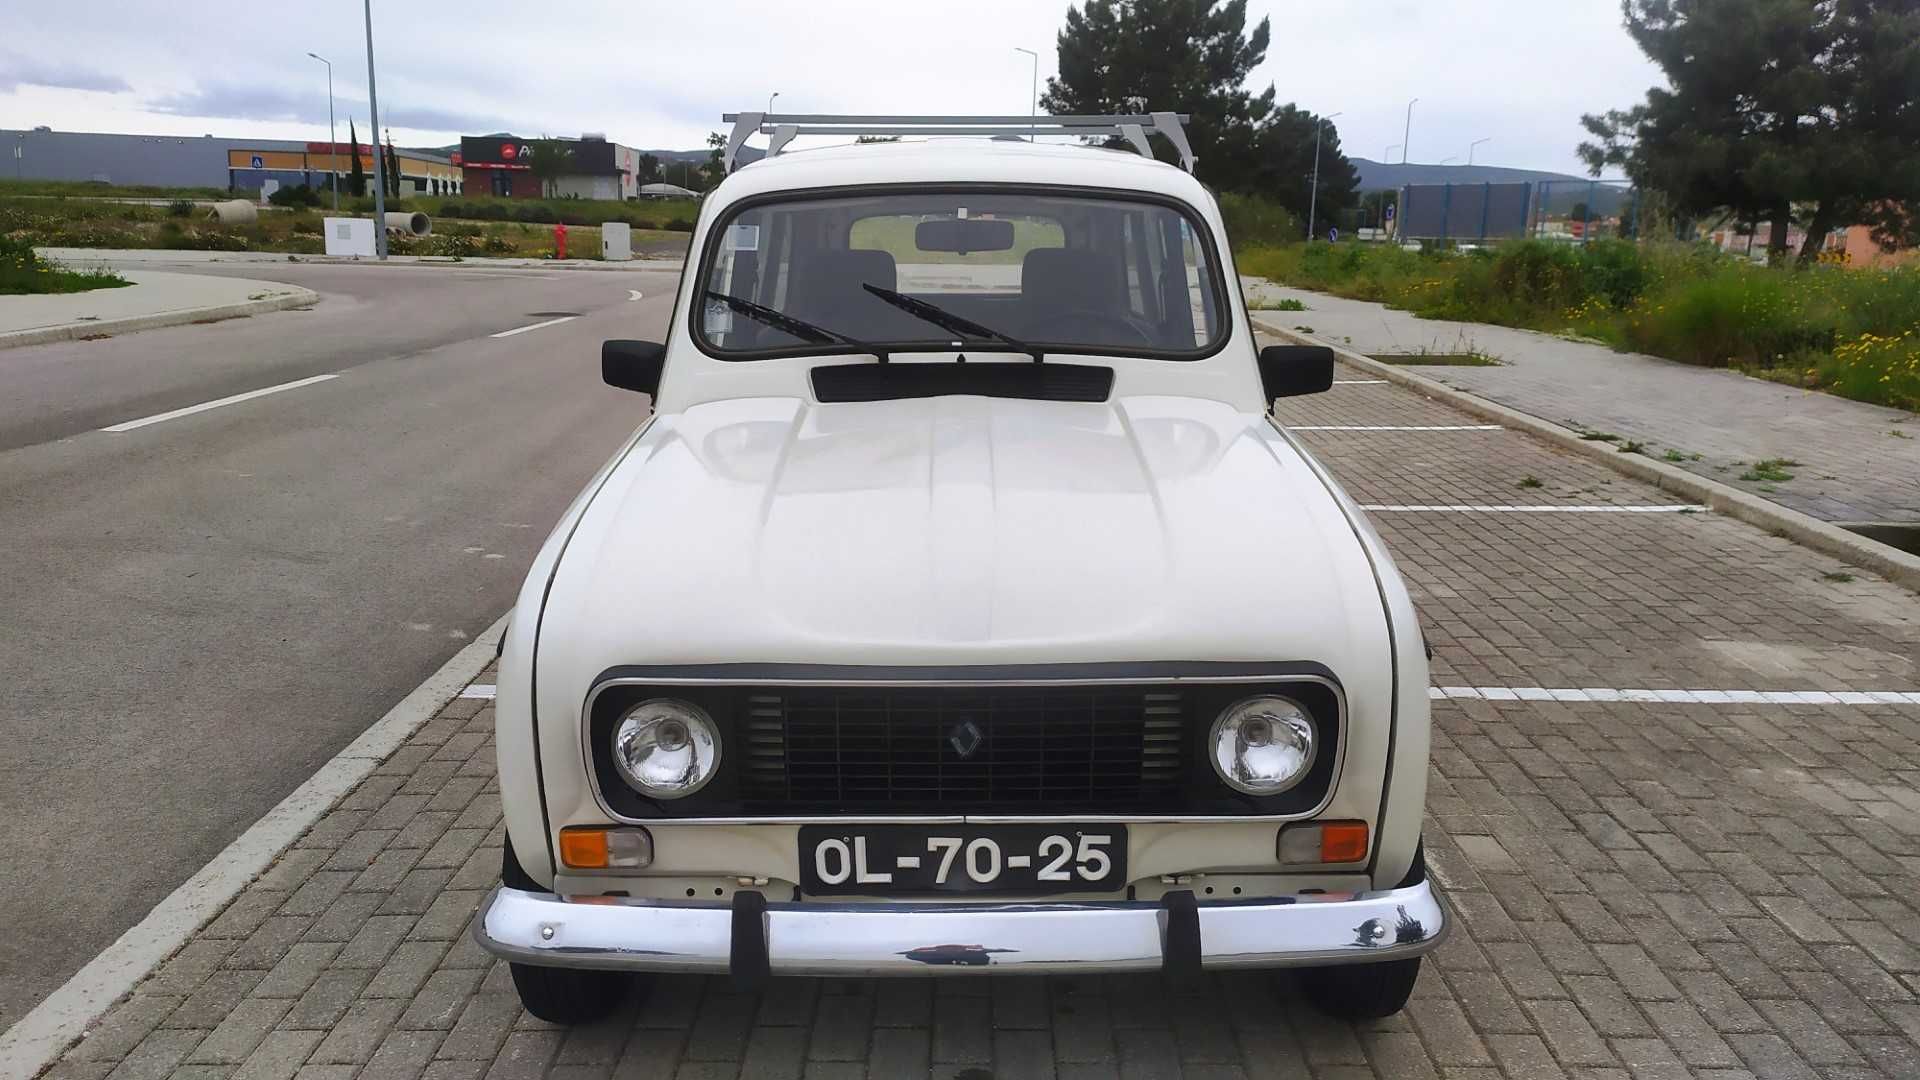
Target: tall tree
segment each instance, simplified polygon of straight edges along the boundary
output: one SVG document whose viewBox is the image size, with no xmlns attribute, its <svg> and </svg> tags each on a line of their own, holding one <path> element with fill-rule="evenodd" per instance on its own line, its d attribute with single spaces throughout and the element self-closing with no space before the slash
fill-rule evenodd
<svg viewBox="0 0 1920 1080">
<path fill-rule="evenodd" d="M 385 172 L 388 195 L 392 198 L 397 199 L 401 197 L 401 178 L 397 155 L 393 145 L 390 131 L 389 130 L 385 152 L 386 157 Z"/>
<path fill-rule="evenodd" d="M 1273 109 L 1273 87 L 1255 96 L 1243 88 L 1247 77 L 1264 59 L 1271 34 L 1265 17 L 1248 33 L 1244 0 L 1088 0 L 1083 9 L 1070 7 L 1057 39 L 1059 76 L 1050 78 L 1040 106 L 1055 114 L 1136 114 L 1162 110 L 1191 113 L 1187 134 L 1197 158 L 1197 174 L 1215 188 L 1248 191 L 1260 157 L 1258 129 Z"/>
<path fill-rule="evenodd" d="M 1311 207 L 1321 222 L 1358 205 L 1359 174 L 1341 151 L 1338 130 L 1321 117 L 1288 104 L 1275 110 L 1267 123 L 1258 129 L 1255 145 L 1257 154 L 1253 189 L 1278 202 L 1305 223 Z M 1320 128 L 1318 154 L 1318 202 L 1313 201 L 1316 126 Z"/>
<path fill-rule="evenodd" d="M 350 130 L 351 160 L 349 180 L 349 191 L 355 198 L 364 197 L 366 193 L 366 174 L 360 158 L 357 134 L 352 118 L 350 118 Z"/>
<path fill-rule="evenodd" d="M 1635 182 L 1663 193 L 1683 213 L 1696 216 L 1724 210 L 1746 221 L 1770 220 L 1769 253 L 1777 261 L 1786 255 L 1788 226 L 1798 206 L 1807 225 L 1800 265 L 1808 265 L 1834 227 L 1872 218 L 1884 243 L 1896 239 L 1912 218 L 1901 209 L 1920 202 L 1920 25 L 1920 4 L 1912 0 L 1622 0 L 1627 32 L 1666 75 L 1668 86 L 1650 89 L 1642 105 L 1582 118 L 1597 141 L 1582 144 L 1579 151 L 1596 175 L 1609 164 L 1623 167 Z"/>
<path fill-rule="evenodd" d="M 642 184 L 648 184 L 661 182 L 662 177 L 660 160 L 656 155 L 649 153 L 640 156 L 637 163 L 637 181 Z"/>
<path fill-rule="evenodd" d="M 553 197 L 559 178 L 567 173 L 571 162 L 571 149 L 559 141 L 543 137 L 530 144 L 531 151 L 528 161 L 530 171 L 541 184 L 543 197 Z"/>
</svg>

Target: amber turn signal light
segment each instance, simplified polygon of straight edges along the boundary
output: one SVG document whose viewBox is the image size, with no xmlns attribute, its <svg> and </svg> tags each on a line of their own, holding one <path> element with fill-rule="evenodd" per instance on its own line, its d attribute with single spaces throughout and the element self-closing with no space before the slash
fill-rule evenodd
<svg viewBox="0 0 1920 1080">
<path fill-rule="evenodd" d="M 1278 837 L 1278 859 L 1284 864 L 1293 865 L 1354 863 L 1365 861 L 1369 850 L 1369 826 L 1363 821 L 1302 822 L 1283 827 Z"/>
<path fill-rule="evenodd" d="M 642 827 L 569 827 L 561 830 L 559 838 L 559 853 L 562 864 L 573 869 L 642 868 L 651 865 L 653 854 L 651 835 Z"/>
</svg>

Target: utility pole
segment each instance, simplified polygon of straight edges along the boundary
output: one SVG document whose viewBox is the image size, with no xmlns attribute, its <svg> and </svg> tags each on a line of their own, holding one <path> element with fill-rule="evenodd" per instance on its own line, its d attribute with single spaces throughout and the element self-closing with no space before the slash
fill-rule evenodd
<svg viewBox="0 0 1920 1080">
<path fill-rule="evenodd" d="M 1326 123 L 1342 114 L 1337 112 L 1316 120 L 1316 131 L 1312 179 L 1311 183 L 1309 220 L 1307 224 L 1306 240 L 1310 244 L 1314 238 L 1317 203 L 1318 179 L 1321 139 L 1322 133 Z"/>
<path fill-rule="evenodd" d="M 1487 137 L 1475 141 L 1471 143 L 1468 157 L 1468 165 L 1471 166 L 1474 162 L 1475 151 L 1478 146 L 1490 141 L 1491 137 Z"/>
<path fill-rule="evenodd" d="M 1410 101 L 1407 110 L 1406 124 L 1401 147 L 1403 153 L 1402 160 L 1403 165 L 1407 163 L 1410 140 L 1410 127 L 1413 110 L 1419 99 L 1416 97 Z"/>
<path fill-rule="evenodd" d="M 1015 46 L 1014 51 L 1029 55 L 1032 61 L 1032 75 L 1030 81 L 1030 97 L 1029 101 L 1030 123 L 1029 143 L 1036 141 L 1036 130 L 1032 122 L 1037 116 L 1037 80 L 1038 54 L 1033 50 Z"/>
<path fill-rule="evenodd" d="M 380 126 L 378 120 L 373 38 L 371 28 L 371 0 L 364 0 L 370 116 L 372 131 L 372 145 L 376 168 L 375 179 L 376 252 L 377 258 L 384 261 L 388 256 L 389 247 L 386 226 L 384 194 L 385 186 L 385 164 L 379 143 Z"/>
<path fill-rule="evenodd" d="M 329 61 L 315 53 L 309 51 L 308 56 L 321 62 L 326 66 L 327 74 L 329 117 L 329 154 L 330 184 L 333 196 L 333 209 L 337 214 L 339 206 L 337 148 L 334 115 L 334 103 L 332 87 L 332 67 Z"/>
</svg>

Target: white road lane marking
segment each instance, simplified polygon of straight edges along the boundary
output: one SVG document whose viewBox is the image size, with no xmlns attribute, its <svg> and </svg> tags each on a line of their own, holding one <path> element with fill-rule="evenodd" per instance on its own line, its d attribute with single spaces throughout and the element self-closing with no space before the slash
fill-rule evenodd
<svg viewBox="0 0 1920 1080">
<path fill-rule="evenodd" d="M 633 289 L 629 289 L 629 301 L 637 301 L 643 299 L 643 295 L 641 290 Z"/>
<path fill-rule="evenodd" d="M 1418 504 L 1404 505 L 1382 504 L 1363 504 L 1362 509 L 1371 512 L 1467 512 L 1490 513 L 1704 513 L 1705 507 L 1688 504 L 1634 505 L 1484 505 L 1462 504 Z"/>
<path fill-rule="evenodd" d="M 1806 705 L 1920 705 L 1920 692 L 1839 690 L 1833 691 L 1599 688 L 1492 687 L 1430 686 L 1430 698 L 1437 700 L 1539 701 L 1574 702 L 1621 702 L 1732 705 L 1767 704 Z"/>
<path fill-rule="evenodd" d="M 151 425 L 280 392 L 299 388 L 339 378 L 338 373 L 329 373 L 251 391 L 109 426 L 100 430 L 110 433 L 123 433 Z"/>
<path fill-rule="evenodd" d="M 571 321 L 580 316 L 564 316 L 496 333 L 489 335 L 493 338 L 506 338 L 539 329 Z"/>
<path fill-rule="evenodd" d="M 133 926 L 0 1036 L 0 1077 L 34 1077 L 135 985 L 204 926 L 304 832 L 403 743 L 491 661 L 508 619 L 503 616 L 254 824 Z"/>
<path fill-rule="evenodd" d="M 1287 429 L 1293 431 L 1419 431 L 1426 432 L 1449 431 L 1497 431 L 1503 429 L 1498 425 L 1288 425 Z"/>
</svg>

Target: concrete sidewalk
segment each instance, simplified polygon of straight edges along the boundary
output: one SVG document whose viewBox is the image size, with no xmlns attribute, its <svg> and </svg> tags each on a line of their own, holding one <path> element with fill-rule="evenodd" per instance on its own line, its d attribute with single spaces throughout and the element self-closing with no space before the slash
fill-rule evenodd
<svg viewBox="0 0 1920 1080">
<path fill-rule="evenodd" d="M 489 268 L 523 269 L 528 268 L 603 271 L 659 270 L 666 267 L 678 268 L 683 257 L 636 255 L 631 261 L 617 262 L 579 258 L 560 260 L 520 257 L 391 255 L 384 264 L 374 259 L 307 254 L 248 251 L 241 252 L 158 249 L 114 249 L 42 247 L 36 249 L 42 256 L 75 268 L 139 266 L 145 264 L 261 263 L 282 265 L 289 263 L 387 265 L 404 266 L 459 266 L 466 269 Z"/>
<path fill-rule="evenodd" d="M 1339 298 L 1246 278 L 1250 303 L 1298 299 L 1307 311 L 1264 313 L 1274 323 L 1368 355 L 1481 352 L 1500 360 L 1499 367 L 1404 365 L 1406 369 L 1548 421 L 1642 443 L 1651 456 L 1676 455 L 1675 465 L 1828 522 L 1920 522 L 1920 420 L 1910 413 L 1742 376 L 1512 328 L 1424 319 L 1377 304 Z M 1755 462 L 1784 459 L 1791 480 L 1741 480 Z"/>
<path fill-rule="evenodd" d="M 270 281 L 143 270 L 121 271 L 134 285 L 69 294 L 0 296 L 0 348 L 120 334 L 146 329 L 243 316 L 315 303 L 319 296 L 309 289 Z"/>
</svg>

